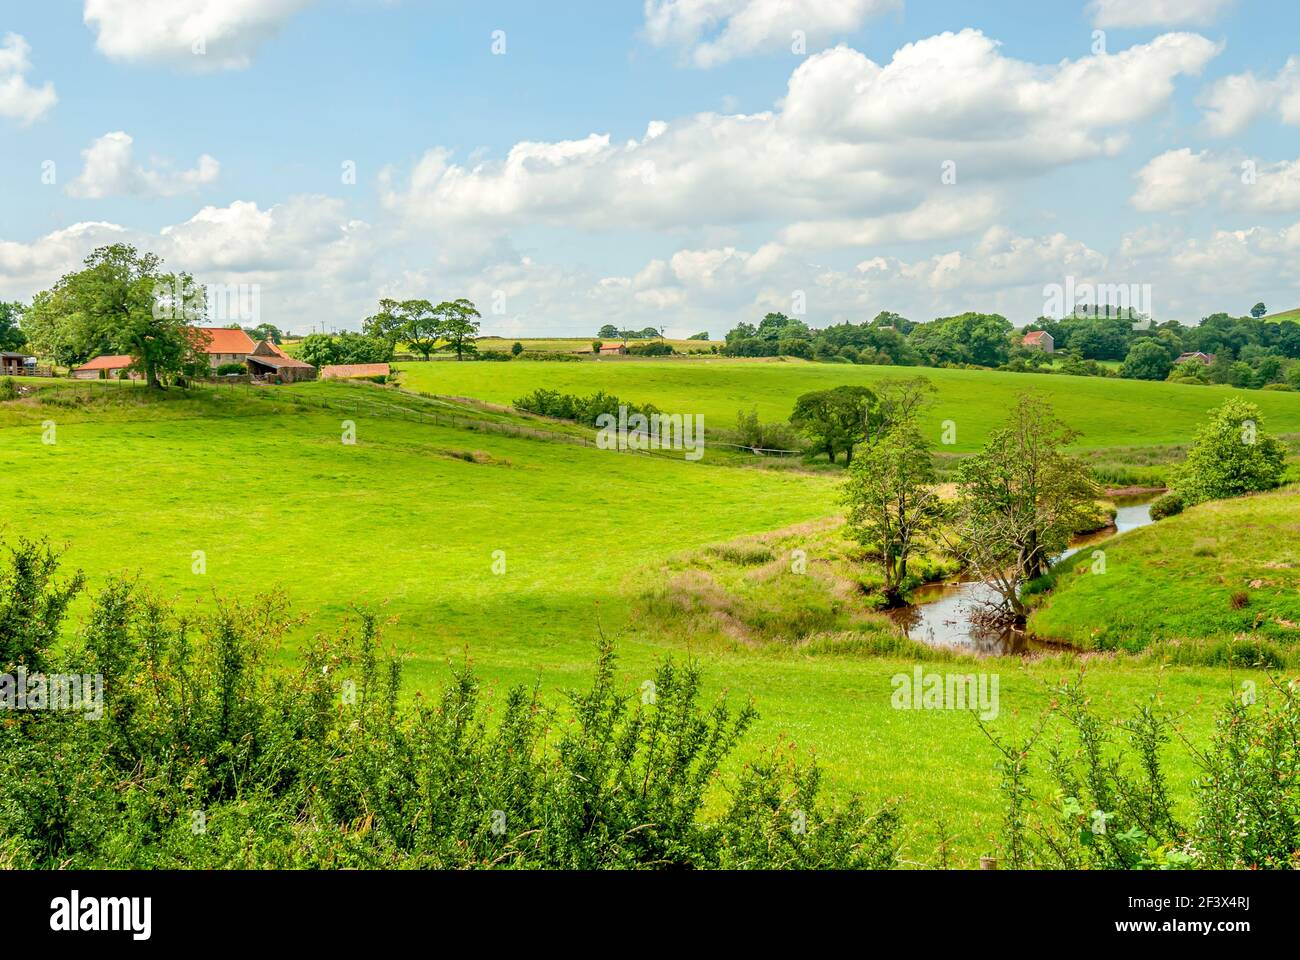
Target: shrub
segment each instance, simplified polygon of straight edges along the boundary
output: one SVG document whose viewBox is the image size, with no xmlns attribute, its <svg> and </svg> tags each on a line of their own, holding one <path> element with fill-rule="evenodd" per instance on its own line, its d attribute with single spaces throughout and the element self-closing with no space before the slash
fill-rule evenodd
<svg viewBox="0 0 1300 960">
<path fill-rule="evenodd" d="M 17 399 L 20 395 L 16 383 L 12 377 L 5 377 L 0 383 L 0 402 Z"/>
<path fill-rule="evenodd" d="M 518 358 L 524 360 L 550 362 L 582 362 L 582 355 L 570 353 L 552 352 L 535 351 L 521 353 Z"/>
<path fill-rule="evenodd" d="M 232 362 L 219 365 L 216 370 L 217 376 L 238 375 L 246 373 L 247 369 L 244 364 L 236 362 Z"/>
<path fill-rule="evenodd" d="M 661 341 L 654 341 L 649 343 L 633 344 L 628 347 L 628 354 L 639 356 L 661 356 L 674 355 L 676 351 L 671 344 Z"/>
<path fill-rule="evenodd" d="M 283 611 L 262 600 L 249 606 L 221 603 L 208 617 L 181 613 L 127 581 L 111 581 L 97 596 L 76 642 L 58 651 L 54 642 L 78 579 L 56 585 L 57 558 L 45 547 L 24 543 L 0 578 L 14 585 L 24 619 L 0 617 L 0 668 L 19 663 L 103 677 L 103 714 L 95 723 L 63 710 L 22 710 L 0 725 L 0 849 L 9 865 L 24 868 L 662 868 L 885 868 L 897 862 L 898 818 L 891 808 L 870 812 L 856 799 L 830 806 L 821 797 L 819 770 L 785 753 L 768 753 L 722 784 L 720 771 L 757 719 L 752 705 L 704 704 L 698 667 L 664 660 L 653 675 L 653 698 L 619 690 L 612 644 L 601 640 L 591 685 L 554 710 L 540 703 L 537 688 L 515 687 L 489 710 L 473 672 L 459 669 L 436 696 L 410 703 L 400 699 L 401 659 L 381 651 L 375 616 L 361 610 L 354 629 L 305 647 L 297 671 L 273 667 L 273 650 L 289 622 Z M 717 794 L 717 814 L 705 818 L 706 798 Z"/>
<path fill-rule="evenodd" d="M 1062 685 L 1036 731 L 1024 740 L 1006 745 L 991 737 L 1001 755 L 998 762 L 1006 804 L 1002 849 L 1009 866 L 1062 869 L 1294 869 L 1300 865 L 1300 756 L 1296 747 L 1300 721 L 1300 695 L 1289 683 L 1273 682 L 1273 698 L 1256 703 L 1254 696 L 1230 700 L 1217 716 L 1213 740 L 1205 752 L 1192 754 L 1201 774 L 1192 781 L 1193 801 L 1184 819 L 1174 807 L 1162 757 L 1177 720 L 1146 707 L 1114 728 L 1125 736 L 1128 749 L 1114 743 L 1110 727 L 1093 713 L 1079 683 Z M 1030 758 L 1047 725 L 1059 717 L 1073 730 L 1072 747 L 1059 740 L 1047 749 L 1046 769 L 1056 789 L 1038 805 L 1030 790 Z"/>
<path fill-rule="evenodd" d="M 543 388 L 539 388 L 532 393 L 514 401 L 513 405 L 516 409 L 543 416 L 574 421 L 589 426 L 596 426 L 598 417 L 602 414 L 617 416 L 621 407 L 626 407 L 629 414 L 639 413 L 647 416 L 660 411 L 652 405 L 637 406 L 601 391 L 587 397 L 581 397 Z"/>
<path fill-rule="evenodd" d="M 804 448 L 803 438 L 796 430 L 787 424 L 779 422 L 763 424 L 759 421 L 756 409 L 752 409 L 747 413 L 741 410 L 737 415 L 736 441 L 743 446 L 753 449 L 800 451 Z"/>
<path fill-rule="evenodd" d="M 1213 411 L 1209 422 L 1198 431 L 1184 463 L 1174 471 L 1172 487 L 1180 494 L 1187 507 L 1212 499 L 1218 499 L 1271 489 L 1280 484 L 1285 468 L 1285 447 L 1279 440 L 1264 432 L 1262 415 L 1256 405 L 1233 397 Z"/>
<path fill-rule="evenodd" d="M 522 345 L 519 341 L 515 341 L 511 346 L 510 351 L 513 356 L 517 356 L 525 351 Z"/>
<path fill-rule="evenodd" d="M 1151 505 L 1150 512 L 1152 520 L 1158 520 L 1179 514 L 1183 511 L 1185 506 L 1182 498 L 1178 493 L 1170 491 L 1157 498 Z"/>
</svg>

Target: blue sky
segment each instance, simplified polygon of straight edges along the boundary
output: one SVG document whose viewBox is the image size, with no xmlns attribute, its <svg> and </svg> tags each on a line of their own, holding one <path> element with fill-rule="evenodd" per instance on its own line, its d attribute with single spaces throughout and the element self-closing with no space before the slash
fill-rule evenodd
<svg viewBox="0 0 1300 960">
<path fill-rule="evenodd" d="M 0 297 L 25 299 L 76 265 L 94 245 L 125 238 L 210 282 L 257 284 L 264 319 L 288 329 L 357 326 L 379 296 L 472 297 L 485 312 L 484 332 L 587 335 L 604 322 L 718 334 L 739 321 L 804 301 L 813 326 L 893 309 L 920 320 L 965 309 L 997 310 L 1021 324 L 1042 312 L 1046 283 L 1086 282 L 1148 285 L 1157 317 L 1191 321 L 1219 309 L 1243 312 L 1261 298 L 1273 309 L 1300 307 L 1300 12 L 1282 0 L 1132 0 L 966 3 L 913 0 L 654 0 L 650 3 L 471 3 L 410 0 L 65 0 L 0 7 Z M 955 164 L 955 184 L 940 179 L 946 161 Z M 356 183 L 342 182 L 346 162 L 355 163 Z"/>
</svg>

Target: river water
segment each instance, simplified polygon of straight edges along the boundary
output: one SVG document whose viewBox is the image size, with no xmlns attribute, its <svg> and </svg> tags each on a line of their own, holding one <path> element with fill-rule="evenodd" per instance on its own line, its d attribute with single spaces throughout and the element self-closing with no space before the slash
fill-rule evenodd
<svg viewBox="0 0 1300 960">
<path fill-rule="evenodd" d="M 1056 645 L 1040 640 L 1014 628 L 990 628 L 977 622 L 976 613 L 996 600 L 998 593 L 981 582 L 947 581 L 921 587 L 912 592 L 913 604 L 890 611 L 890 615 L 910 638 L 934 646 L 953 647 L 987 655 L 1019 654 L 1041 650 L 1057 649 Z M 1083 549 L 1125 532 L 1152 523 L 1150 507 L 1154 497 L 1116 498 L 1117 513 L 1113 527 L 1077 538 L 1053 563 L 1058 563 Z"/>
</svg>

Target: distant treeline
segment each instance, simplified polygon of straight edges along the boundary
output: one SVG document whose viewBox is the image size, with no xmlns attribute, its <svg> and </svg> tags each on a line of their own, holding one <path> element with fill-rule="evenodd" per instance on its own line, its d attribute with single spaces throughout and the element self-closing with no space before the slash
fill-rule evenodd
<svg viewBox="0 0 1300 960">
<path fill-rule="evenodd" d="M 726 334 L 723 355 L 744 357 L 789 356 L 828 362 L 944 367 L 976 367 L 1139 379 L 1221 383 L 1248 388 L 1300 388 L 1300 323 L 1218 313 L 1204 318 L 1198 326 L 1186 326 L 1176 321 L 1156 323 L 1119 308 L 1111 315 L 1088 309 L 1063 319 L 1041 318 L 1019 331 L 1002 315 L 970 312 L 919 324 L 888 310 L 861 324 L 846 322 L 818 329 L 780 313 L 769 313 L 756 325 L 742 322 Z M 1025 332 L 1046 330 L 1054 340 L 1056 364 L 1041 350 L 1021 345 Z M 1198 353 L 1214 358 L 1209 364 L 1197 359 L 1176 363 L 1180 355 Z M 1106 367 L 1106 362 L 1120 362 L 1118 370 Z"/>
</svg>

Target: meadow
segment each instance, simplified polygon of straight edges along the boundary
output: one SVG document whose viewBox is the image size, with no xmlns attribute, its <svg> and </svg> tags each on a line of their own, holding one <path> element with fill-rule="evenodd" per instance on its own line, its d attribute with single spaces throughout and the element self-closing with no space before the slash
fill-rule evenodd
<svg viewBox="0 0 1300 960">
<path fill-rule="evenodd" d="M 1289 656 L 1300 636 L 1300 493 L 1294 485 L 1275 492 L 1201 504 L 1181 514 L 1127 533 L 1106 544 L 1104 576 L 1091 573 L 1091 560 L 1057 571 L 1055 588 L 1031 617 L 1030 630 L 1066 640 L 1082 649 L 1140 650 L 1163 643 L 1171 645 L 1170 656 L 1176 656 L 1178 645 L 1225 645 L 1239 636 L 1269 644 L 1283 656 Z"/>
<path fill-rule="evenodd" d="M 923 413 L 923 424 L 939 446 L 945 420 L 955 424 L 955 442 L 939 449 L 963 454 L 979 448 L 990 430 L 1000 424 L 1016 394 L 1030 391 L 1050 402 L 1059 418 L 1082 433 L 1075 446 L 1082 450 L 1185 443 L 1208 411 L 1233 395 L 1242 395 L 1259 406 L 1271 431 L 1282 434 L 1300 433 L 1300 393 L 1236 390 L 1226 387 L 976 370 L 868 366 L 790 360 L 713 358 L 670 359 L 607 358 L 576 363 L 516 361 L 497 363 L 416 362 L 397 365 L 404 388 L 435 394 L 475 397 L 506 405 L 540 387 L 584 395 L 600 389 L 635 403 L 651 403 L 673 413 L 701 413 L 710 428 L 732 428 L 738 412 L 755 409 L 763 422 L 787 420 L 798 395 L 843 384 L 871 386 L 888 378 L 924 376 L 936 386 L 934 400 Z"/>
<path fill-rule="evenodd" d="M 478 348 L 485 351 L 510 351 L 514 343 L 519 342 L 525 353 L 566 353 L 573 352 L 590 353 L 593 342 L 611 343 L 623 342 L 617 338 L 587 337 L 553 338 L 519 338 L 484 336 L 476 341 Z M 720 346 L 725 341 L 666 339 L 664 341 L 680 352 L 709 352 L 711 347 Z M 628 346 L 652 341 L 628 340 Z"/>
<path fill-rule="evenodd" d="M 386 642 L 406 655 L 406 695 L 433 690 L 455 664 L 470 662 L 494 686 L 537 683 L 550 701 L 589 678 L 595 638 L 602 632 L 617 640 L 622 680 L 633 694 L 662 656 L 699 657 L 711 693 L 755 702 L 762 717 L 742 755 L 778 741 L 819 759 L 831 792 L 861 791 L 872 801 L 901 800 L 910 859 L 924 862 L 933 852 L 939 820 L 953 836 L 953 855 L 961 866 L 993 848 L 1001 813 L 991 748 L 971 717 L 960 711 L 901 711 L 891 708 L 892 678 L 918 665 L 908 652 L 869 655 L 848 647 L 807 648 L 675 631 L 645 612 L 646 595 L 670 587 L 671 557 L 744 537 L 817 521 L 837 512 L 834 480 L 800 471 L 758 471 L 708 457 L 697 463 L 440 426 L 385 413 L 346 399 L 392 393 L 375 387 L 307 384 L 274 390 L 204 389 L 157 398 L 129 386 L 68 398 L 57 391 L 0 404 L 0 515 L 4 537 L 46 535 L 63 548 L 66 566 L 86 570 L 94 588 L 114 574 L 134 577 L 185 607 L 211 610 L 215 599 L 277 595 L 311 617 L 288 641 L 291 648 L 346 621 L 358 603 L 382 610 Z M 1205 742 L 1214 709 L 1238 688 L 1241 670 L 1147 664 L 1109 656 L 1084 661 L 1067 654 L 1040 660 L 961 661 L 962 672 L 994 672 L 1000 677 L 1000 713 L 990 726 L 999 734 L 1023 733 L 1052 699 L 1051 686 L 1086 669 L 1088 689 L 1100 711 L 1116 717 L 1153 700 L 1176 714 L 1192 742 Z M 428 370 L 517 374 L 540 369 L 600 374 L 604 365 L 435 363 Z M 1185 751 L 1168 751 L 1174 783 L 1187 784 L 1194 772 Z M 342 410 L 314 409 L 292 401 L 343 399 Z M 346 418 L 355 423 L 355 444 L 343 443 Z M 767 366 L 736 364 L 741 378 Z M 951 669 L 940 659 L 920 662 L 925 669 Z M 762 391 L 737 399 L 773 403 Z M 56 442 L 43 443 L 52 420 Z"/>
</svg>

